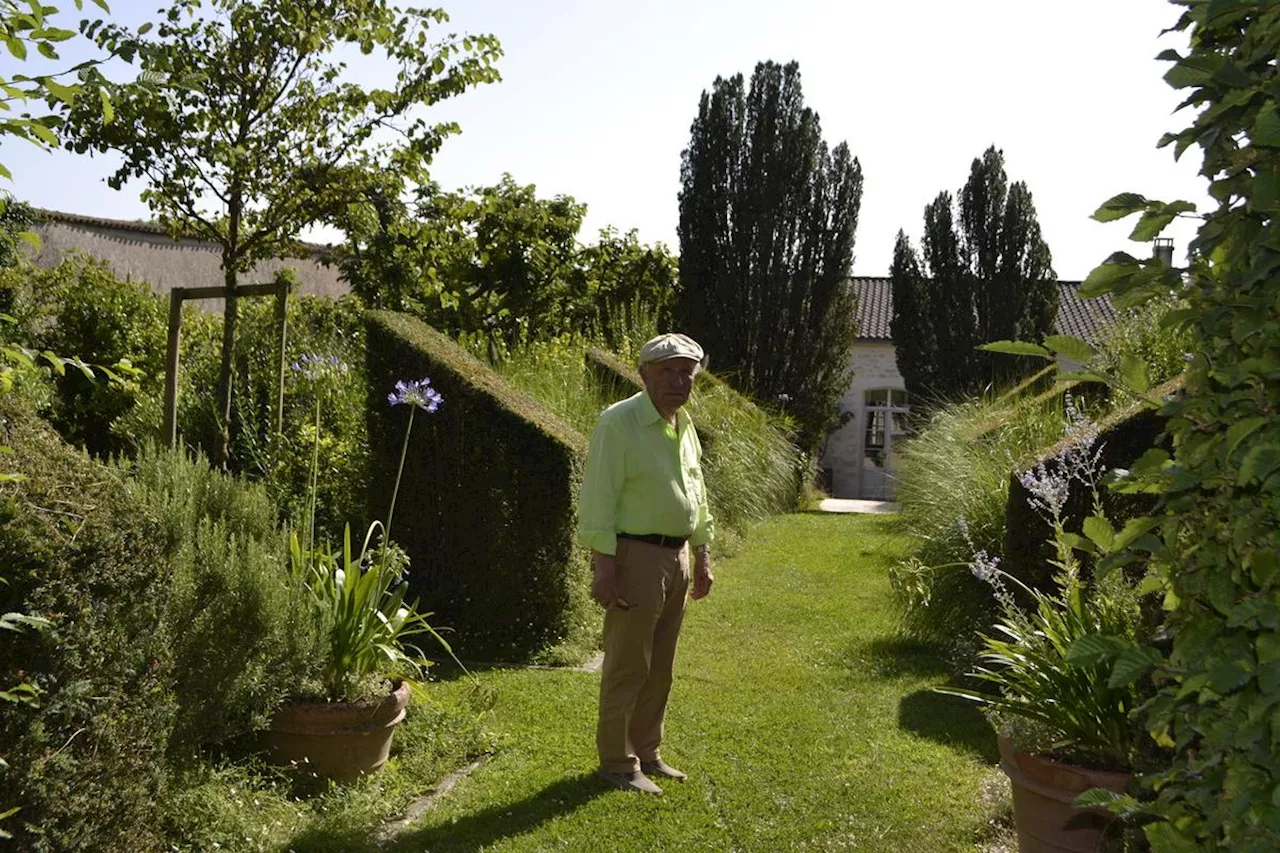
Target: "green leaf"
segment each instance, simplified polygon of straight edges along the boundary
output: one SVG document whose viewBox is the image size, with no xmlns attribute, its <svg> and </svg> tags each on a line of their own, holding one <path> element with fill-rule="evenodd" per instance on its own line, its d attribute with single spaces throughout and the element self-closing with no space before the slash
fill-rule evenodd
<svg viewBox="0 0 1280 853">
<path fill-rule="evenodd" d="M 1141 517 L 1128 520 L 1121 531 L 1115 537 L 1113 548 L 1117 550 L 1127 547 L 1143 535 L 1159 525 L 1159 519 L 1148 517 Z"/>
<path fill-rule="evenodd" d="M 1061 335 L 1051 335 L 1044 338 L 1044 345 L 1058 355 L 1064 356 L 1082 365 L 1087 364 L 1096 357 L 1096 350 L 1085 341 L 1077 337 Z"/>
<path fill-rule="evenodd" d="M 25 43 L 20 39 L 14 36 L 8 36 L 5 40 L 8 49 L 12 56 L 21 61 L 25 61 L 27 57 L 27 49 Z"/>
<path fill-rule="evenodd" d="M 50 146 L 56 147 L 58 143 L 56 135 L 46 126 L 37 120 L 33 120 L 28 123 L 28 128 L 36 137 Z"/>
<path fill-rule="evenodd" d="M 1195 838 L 1184 834 L 1172 824 L 1167 822 L 1160 822 L 1144 825 L 1143 831 L 1154 853 L 1203 853 L 1203 849 Z"/>
<path fill-rule="evenodd" d="M 67 86 L 59 83 L 51 78 L 41 78 L 41 82 L 48 91 L 52 95 L 58 100 L 69 105 L 73 104 L 78 92 L 77 87 Z"/>
<path fill-rule="evenodd" d="M 1111 291 L 1119 284 L 1136 273 L 1140 267 L 1135 260 L 1133 263 L 1105 263 L 1093 269 L 1079 287 L 1080 296 L 1093 297 L 1100 296 Z"/>
<path fill-rule="evenodd" d="M 153 24 L 150 22 L 146 22 L 141 25 L 137 28 L 136 34 L 140 36 L 146 34 L 153 28 Z"/>
<path fill-rule="evenodd" d="M 1048 359 L 1052 358 L 1051 353 L 1043 347 L 1028 342 L 1003 340 L 980 345 L 977 349 L 984 351 L 1010 355 L 1025 356 L 1036 356 Z"/>
<path fill-rule="evenodd" d="M 1127 642 L 1115 637 L 1099 634 L 1087 634 L 1074 641 L 1068 650 L 1066 660 L 1070 663 L 1083 666 L 1092 666 L 1110 659 L 1123 652 L 1127 646 Z"/>
<path fill-rule="evenodd" d="M 1253 144 L 1268 147 L 1280 147 L 1280 114 L 1278 114 L 1276 101 L 1270 99 L 1258 112 L 1250 138 Z"/>
<path fill-rule="evenodd" d="M 1228 428 L 1226 435 L 1226 456 L 1230 457 L 1242 441 L 1266 423 L 1267 419 L 1263 417 L 1251 417 L 1237 422 Z"/>
<path fill-rule="evenodd" d="M 1112 197 L 1102 204 L 1092 215 L 1093 219 L 1100 222 L 1107 222 L 1117 220 L 1146 209 L 1149 200 L 1137 193 L 1125 192 Z"/>
<path fill-rule="evenodd" d="M 1109 688 L 1116 689 L 1135 683 L 1163 658 L 1160 652 L 1152 648 L 1131 643 L 1118 655 L 1107 683 Z"/>
<path fill-rule="evenodd" d="M 1115 541 L 1115 530 L 1107 520 L 1101 516 L 1094 515 L 1083 519 L 1083 533 L 1104 552 L 1110 551 Z"/>
<path fill-rule="evenodd" d="M 1280 465 L 1280 445 L 1272 444 L 1263 444 L 1252 448 L 1241 464 L 1238 474 L 1237 485 L 1244 486 L 1255 480 L 1262 482 Z"/>
<path fill-rule="evenodd" d="M 109 94 L 105 88 L 99 88 L 98 91 L 100 102 L 102 107 L 103 123 L 108 125 L 112 123 L 115 116 L 115 112 Z"/>
<path fill-rule="evenodd" d="M 1131 354 L 1127 354 L 1122 357 L 1119 370 L 1121 379 L 1129 390 L 1139 394 L 1146 392 L 1150 386 L 1147 362 L 1143 359 Z"/>
<path fill-rule="evenodd" d="M 1084 536 L 1072 533 L 1063 533 L 1061 536 L 1062 541 L 1072 548 L 1090 554 L 1096 553 L 1097 549 L 1093 542 Z"/>
</svg>

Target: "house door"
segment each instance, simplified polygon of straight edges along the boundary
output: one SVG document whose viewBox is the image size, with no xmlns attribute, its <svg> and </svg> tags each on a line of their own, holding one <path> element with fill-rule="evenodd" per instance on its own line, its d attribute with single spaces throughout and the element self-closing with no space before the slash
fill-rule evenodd
<svg viewBox="0 0 1280 853">
<path fill-rule="evenodd" d="M 862 463 L 860 471 L 859 496 L 866 500 L 892 500 L 895 495 L 896 476 L 898 469 L 898 458 L 894 445 L 907 437 L 907 415 L 909 410 L 906 391 L 901 389 L 881 388 L 864 391 L 864 419 Z"/>
</svg>

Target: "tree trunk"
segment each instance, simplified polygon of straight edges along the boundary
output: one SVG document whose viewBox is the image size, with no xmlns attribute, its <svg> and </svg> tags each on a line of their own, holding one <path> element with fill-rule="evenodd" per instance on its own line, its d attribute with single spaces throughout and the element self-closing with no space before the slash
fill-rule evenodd
<svg viewBox="0 0 1280 853">
<path fill-rule="evenodd" d="M 236 294 L 237 275 L 233 264 L 227 264 L 224 274 L 226 289 L 224 308 L 224 327 L 219 375 L 217 390 L 219 409 L 221 420 L 221 429 L 217 459 L 219 465 L 225 469 L 229 466 L 231 455 L 232 373 L 238 302 Z"/>
</svg>

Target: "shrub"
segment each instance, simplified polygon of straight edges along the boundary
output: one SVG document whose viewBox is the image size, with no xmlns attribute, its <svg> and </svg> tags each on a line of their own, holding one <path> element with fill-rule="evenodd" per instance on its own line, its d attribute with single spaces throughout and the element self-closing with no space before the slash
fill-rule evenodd
<svg viewBox="0 0 1280 853">
<path fill-rule="evenodd" d="M 166 787 L 164 756 L 177 708 L 172 691 L 173 655 L 162 617 L 169 578 L 160 526 L 145 504 L 125 488 L 120 475 L 64 444 L 42 421 L 10 400 L 0 400 L 1 443 L 13 448 L 7 463 L 26 477 L 4 485 L 0 511 L 0 556 L 10 585 L 0 587 L 0 612 L 18 611 L 52 620 L 52 632 L 0 632 L 0 683 L 14 684 L 25 674 L 41 691 L 39 707 L 9 706 L 0 717 L 0 751 L 12 767 L 0 775 L 0 802 L 22 809 L 9 823 L 21 850 L 158 849 L 151 809 Z"/>
<path fill-rule="evenodd" d="M 133 369 L 122 373 L 119 382 L 91 381 L 73 369 L 55 381 L 57 390 L 48 418 L 67 440 L 101 456 L 134 449 L 146 436 L 129 435 L 122 427 L 137 422 L 127 419 L 135 406 L 162 393 L 166 334 L 164 308 L 145 283 L 118 279 L 107 262 L 74 254 L 47 271 L 26 265 L 7 275 L 24 277 L 29 301 L 24 320 L 33 348 L 74 355 L 86 362 L 112 367 L 126 360 Z"/>
<path fill-rule="evenodd" d="M 1010 472 L 1038 451 L 1057 442 L 1063 434 L 1063 413 L 1059 393 L 1037 394 L 1032 384 L 1013 393 L 946 405 L 935 410 L 916 434 L 902 446 L 898 490 L 902 524 L 919 543 L 891 575 L 896 596 L 903 609 L 905 630 L 924 640 L 946 643 L 973 636 L 974 632 L 992 623 L 997 614 L 987 587 L 968 572 L 967 561 L 975 549 L 998 555 L 1010 553 L 1003 539 Z M 956 523 L 958 516 L 966 519 L 969 531 L 968 540 Z"/>
<path fill-rule="evenodd" d="M 1147 366 L 1149 380 L 1154 385 L 1168 381 L 1181 374 L 1186 366 L 1185 356 L 1194 348 L 1190 333 L 1183 327 L 1165 327 L 1161 321 L 1172 311 L 1185 307 L 1181 301 L 1171 296 L 1149 300 L 1137 307 L 1121 310 L 1115 322 L 1104 329 L 1096 343 L 1098 354 L 1097 363 L 1091 366 L 1108 375 L 1119 375 L 1121 361 L 1125 355 L 1139 357 Z"/>
<path fill-rule="evenodd" d="M 279 358 L 273 299 L 245 299 L 241 304 L 234 364 L 232 450 L 233 469 L 264 483 L 281 519 L 300 519 L 305 515 L 315 434 L 312 390 L 298 386 L 293 372 L 286 369 L 283 424 L 278 424 Z M 348 380 L 332 392 L 322 411 L 316 528 L 330 538 L 339 538 L 347 521 L 360 528 L 370 519 L 362 517 L 368 485 L 368 460 L 365 416 L 364 335 L 360 306 L 353 298 L 290 297 L 285 354 L 286 365 L 297 362 L 305 353 L 337 357 L 349 366 Z M 221 318 L 194 309 L 184 315 L 179 424 L 183 444 L 211 455 L 220 439 L 221 422 L 213 396 L 206 390 L 216 386 L 221 342 Z"/>
<path fill-rule="evenodd" d="M 276 509 L 264 487 L 210 468 L 205 458 L 152 445 L 144 448 L 130 468 L 133 477 L 128 487 L 159 517 L 163 534 L 160 539 L 171 567 L 165 614 L 175 661 L 174 685 L 177 709 L 171 748 L 177 752 L 222 743 L 262 729 L 277 703 L 300 683 L 318 649 L 313 625 L 296 608 L 296 592 L 288 581 L 288 536 L 278 527 Z"/>
<path fill-rule="evenodd" d="M 397 380 L 429 377 L 445 400 L 438 413 L 414 430 L 403 478 L 412 487 L 402 491 L 390 535 L 410 554 L 412 596 L 436 614 L 431 623 L 454 629 L 449 642 L 471 659 L 525 660 L 556 644 L 572 640 L 588 631 L 592 612 L 586 597 L 587 571 L 585 553 L 575 545 L 576 499 L 587 442 L 578 432 L 525 395 L 513 390 L 497 375 L 449 339 L 408 315 L 372 310 L 367 316 L 368 431 L 373 462 L 369 515 L 383 517 L 400 454 L 403 412 L 389 408 L 385 397 Z"/>
</svg>

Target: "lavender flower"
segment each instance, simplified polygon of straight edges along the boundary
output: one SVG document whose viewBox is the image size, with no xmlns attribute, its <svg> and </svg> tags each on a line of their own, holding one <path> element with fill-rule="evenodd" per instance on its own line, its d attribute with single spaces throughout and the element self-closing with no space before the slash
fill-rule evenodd
<svg viewBox="0 0 1280 853">
<path fill-rule="evenodd" d="M 429 378 L 424 378 L 416 381 L 411 380 L 407 382 L 403 380 L 397 381 L 394 392 L 387 395 L 387 402 L 392 406 L 404 404 L 412 405 L 429 413 L 436 412 L 443 400 L 442 395 L 431 386 Z"/>
<path fill-rule="evenodd" d="M 1036 511 L 1048 515 L 1051 519 L 1060 517 L 1070 493 L 1071 476 L 1061 467 L 1054 471 L 1047 470 L 1046 465 L 1042 464 L 1023 473 L 1020 482 L 1029 494 L 1029 502 Z"/>
</svg>

